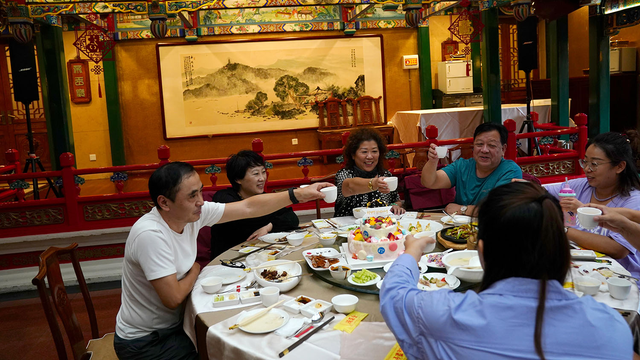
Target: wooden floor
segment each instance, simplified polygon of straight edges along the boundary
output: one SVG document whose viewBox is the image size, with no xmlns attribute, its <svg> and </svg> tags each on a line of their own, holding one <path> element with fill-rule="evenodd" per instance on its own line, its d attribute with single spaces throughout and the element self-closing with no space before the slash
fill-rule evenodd
<svg viewBox="0 0 640 360">
<path fill-rule="evenodd" d="M 58 359 L 55 345 L 40 300 L 34 291 L 27 294 L 10 294 L 0 295 L 0 360 L 21 360 L 25 359 L 54 360 Z M 116 316 L 120 306 L 121 296 L 121 289 L 119 287 L 105 290 L 92 290 L 91 295 L 97 318 L 100 335 L 115 331 Z M 74 293 L 69 295 L 78 320 L 83 330 L 86 341 L 91 338 L 89 321 L 81 293 Z M 72 360 L 70 348 L 67 343 L 67 352 Z M 14 299 L 17 297 L 26 297 L 23 299 Z M 102 285 L 101 287 L 114 287 Z"/>
</svg>

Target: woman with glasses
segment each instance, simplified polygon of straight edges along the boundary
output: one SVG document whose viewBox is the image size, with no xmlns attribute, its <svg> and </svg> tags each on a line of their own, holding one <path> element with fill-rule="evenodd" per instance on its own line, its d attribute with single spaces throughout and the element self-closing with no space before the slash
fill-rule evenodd
<svg viewBox="0 0 640 360">
<path fill-rule="evenodd" d="M 563 287 L 570 265 L 569 245 L 563 232 L 562 213 L 559 203 L 540 186 L 526 182 L 515 182 L 493 188 L 480 204 L 478 215 L 478 254 L 485 273 L 478 291 L 456 292 L 447 290 L 423 291 L 416 287 L 420 273 L 417 263 L 422 256 L 422 250 L 433 238 L 408 236 L 405 242 L 405 252 L 390 267 L 380 290 L 380 309 L 386 323 L 395 336 L 405 355 L 410 359 L 630 359 L 633 355 L 633 337 L 629 327 L 617 311 L 607 305 L 597 302 L 589 296 L 579 298 Z M 514 241 L 514 234 L 518 234 L 518 241 Z"/>
<path fill-rule="evenodd" d="M 585 157 L 578 162 L 585 172 L 585 178 L 574 179 L 569 181 L 569 185 L 575 192 L 577 196 L 573 198 L 564 197 L 560 202 L 563 210 L 577 213 L 577 209 L 591 203 L 613 208 L 626 208 L 640 211 L 640 181 L 632 154 L 630 145 L 626 137 L 619 133 L 609 132 L 598 135 L 588 142 Z M 585 229 L 578 223 L 574 228 L 565 228 L 568 239 L 573 241 L 582 247 L 604 253 L 616 259 L 636 277 L 640 276 L 640 253 L 620 234 L 601 227 L 590 230 Z M 557 198 L 563 184 L 547 186 L 548 192 Z"/>
</svg>

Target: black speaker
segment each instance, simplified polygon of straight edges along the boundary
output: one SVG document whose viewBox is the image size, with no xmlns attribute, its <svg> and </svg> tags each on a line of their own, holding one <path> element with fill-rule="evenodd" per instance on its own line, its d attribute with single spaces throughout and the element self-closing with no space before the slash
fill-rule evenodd
<svg viewBox="0 0 640 360">
<path fill-rule="evenodd" d="M 530 16 L 523 21 L 517 23 L 518 49 L 518 64 L 519 70 L 527 72 L 538 68 L 538 63 L 537 59 L 538 55 L 537 48 L 537 32 L 538 18 L 534 16 Z"/>
<path fill-rule="evenodd" d="M 19 43 L 12 38 L 9 45 L 14 95 L 15 101 L 27 104 L 31 102 L 39 100 L 37 76 L 36 61 L 33 41 L 26 44 Z"/>
</svg>

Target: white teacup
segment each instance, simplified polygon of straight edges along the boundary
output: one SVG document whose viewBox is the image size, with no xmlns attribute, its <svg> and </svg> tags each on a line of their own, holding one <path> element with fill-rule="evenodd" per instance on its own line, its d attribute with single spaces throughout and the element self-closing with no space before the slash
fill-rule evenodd
<svg viewBox="0 0 640 360">
<path fill-rule="evenodd" d="M 332 203 L 336 201 L 337 197 L 337 187 L 335 186 L 329 186 L 331 187 L 326 187 L 319 190 L 325 194 L 325 196 L 324 201 L 328 203 Z"/>
<path fill-rule="evenodd" d="M 448 150 L 448 148 L 443 146 L 438 146 L 437 148 L 436 146 L 436 151 L 439 158 L 443 158 L 446 157 Z"/>
<path fill-rule="evenodd" d="M 383 179 L 388 186 L 390 191 L 394 191 L 397 189 L 398 185 L 398 178 L 396 177 L 387 177 Z"/>
<path fill-rule="evenodd" d="M 261 289 L 259 290 L 262 301 L 262 304 L 267 307 L 277 303 L 279 298 L 280 292 L 279 288 L 278 288 L 274 286 L 269 286 Z"/>
<path fill-rule="evenodd" d="M 593 229 L 598 226 L 598 222 L 594 221 L 594 217 L 602 214 L 602 211 L 596 208 L 590 207 L 582 207 L 577 209 L 578 215 L 578 219 L 581 226 L 585 229 Z"/>
<path fill-rule="evenodd" d="M 431 237 L 435 239 L 435 232 L 431 231 L 425 231 L 414 234 L 414 237 L 417 238 L 427 237 Z M 423 250 L 423 253 L 428 253 L 432 252 L 435 248 L 436 244 L 435 242 L 431 243 L 428 243 Z"/>
</svg>

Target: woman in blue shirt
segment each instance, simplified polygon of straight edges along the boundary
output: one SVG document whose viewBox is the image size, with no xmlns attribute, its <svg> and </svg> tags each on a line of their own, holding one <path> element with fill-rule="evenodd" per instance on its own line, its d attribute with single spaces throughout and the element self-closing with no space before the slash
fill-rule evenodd
<svg viewBox="0 0 640 360">
<path fill-rule="evenodd" d="M 407 237 L 405 253 L 396 260 L 385 277 L 380 296 L 382 314 L 405 354 L 410 359 L 631 359 L 633 355 L 633 340 L 630 329 L 618 312 L 588 296 L 579 298 L 572 292 L 562 289 L 570 264 L 569 246 L 563 227 L 562 211 L 558 202 L 541 187 L 532 183 L 514 182 L 493 189 L 479 207 L 478 251 L 485 273 L 478 292 L 457 293 L 447 290 L 424 292 L 416 288 L 419 274 L 417 263 L 427 242 L 434 239 Z"/>
</svg>

